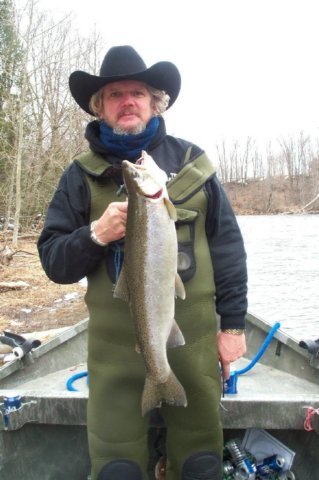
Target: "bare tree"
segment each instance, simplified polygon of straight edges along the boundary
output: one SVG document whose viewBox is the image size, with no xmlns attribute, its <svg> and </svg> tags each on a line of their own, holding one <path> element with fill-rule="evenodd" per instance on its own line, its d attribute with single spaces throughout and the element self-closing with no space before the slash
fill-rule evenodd
<svg viewBox="0 0 319 480">
<path fill-rule="evenodd" d="M 251 159 L 252 171 L 252 175 L 254 179 L 263 179 L 265 176 L 264 164 L 262 155 L 261 154 L 256 147 L 254 151 L 252 154 Z"/>
<path fill-rule="evenodd" d="M 33 195 L 30 199 L 31 210 L 45 210 L 57 181 L 65 167 L 79 151 L 83 150 L 85 143 L 83 136 L 83 125 L 88 116 L 77 107 L 69 92 L 68 85 L 68 76 L 73 69 L 82 68 L 82 69 L 91 68 L 88 64 L 92 62 L 95 66 L 91 69 L 96 72 L 96 51 L 99 47 L 100 37 L 94 34 L 90 40 L 69 34 L 72 30 L 70 18 L 66 18 L 55 26 L 44 18 L 42 27 L 43 33 L 33 45 L 31 60 L 33 71 L 30 84 L 33 99 L 32 106 L 32 115 L 36 125 L 35 131 L 37 135 L 31 145 L 26 180 L 28 186 L 25 192 L 34 191 L 38 192 L 37 196 Z"/>
<path fill-rule="evenodd" d="M 254 141 L 251 137 L 247 137 L 246 142 L 244 148 L 239 157 L 239 171 L 238 171 L 236 176 L 236 180 L 241 182 L 243 183 L 247 182 L 249 167 L 251 159 L 251 150 L 254 145 Z"/>
<path fill-rule="evenodd" d="M 286 169 L 289 180 L 291 187 L 293 184 L 294 179 L 295 163 L 295 155 L 296 155 L 294 142 L 293 138 L 290 136 L 287 138 L 280 138 L 279 142 L 281 149 L 281 153 Z"/>
<path fill-rule="evenodd" d="M 230 180 L 229 175 L 229 166 L 226 151 L 226 144 L 224 139 L 221 144 L 222 145 L 216 145 L 216 148 L 219 161 L 219 169 L 222 183 L 226 183 Z"/>
<path fill-rule="evenodd" d="M 18 234 L 20 221 L 21 205 L 21 175 L 22 153 L 24 138 L 24 113 L 28 84 L 28 64 L 31 36 L 31 32 L 33 20 L 34 0 L 29 0 L 28 17 L 29 18 L 25 37 L 25 46 L 23 62 L 22 78 L 19 102 L 18 113 L 17 136 L 17 148 L 15 160 L 16 179 L 15 184 L 15 208 L 14 223 L 13 238 L 12 242 L 14 247 L 17 247 L 18 241 Z"/>
<path fill-rule="evenodd" d="M 86 142 L 83 136 L 83 128 L 89 117 L 76 104 L 69 93 L 68 78 L 71 70 L 86 69 L 97 73 L 97 66 L 101 39 L 94 31 L 88 39 L 73 33 L 70 15 L 55 23 L 34 7 L 34 0 L 29 0 L 24 6 L 24 22 L 20 23 L 18 15 L 15 19 L 18 37 L 23 45 L 22 70 L 19 86 L 15 90 L 14 96 L 7 95 L 6 106 L 11 102 L 9 111 L 14 120 L 10 124 L 13 139 L 10 152 L 6 152 L 6 161 L 0 173 L 4 180 L 0 187 L 0 207 L 2 197 L 5 201 L 8 218 L 14 211 L 14 227 L 13 244 L 17 245 L 19 224 L 30 224 L 36 213 L 45 211 L 62 171 L 78 153 L 86 147 Z M 5 143 L 0 120 L 0 149 L 4 148 Z M 14 105 L 11 98 L 15 99 Z"/>
</svg>

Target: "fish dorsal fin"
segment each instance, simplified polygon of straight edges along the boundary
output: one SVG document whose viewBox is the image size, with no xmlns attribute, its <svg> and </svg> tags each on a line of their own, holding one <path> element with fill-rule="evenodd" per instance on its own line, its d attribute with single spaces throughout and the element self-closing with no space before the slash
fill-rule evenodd
<svg viewBox="0 0 319 480">
<path fill-rule="evenodd" d="M 183 335 L 178 325 L 175 320 L 174 318 L 171 330 L 169 336 L 167 340 L 167 348 L 174 348 L 185 344 L 185 340 Z"/>
<path fill-rule="evenodd" d="M 170 217 L 173 221 L 177 221 L 177 215 L 176 210 L 173 204 L 169 199 L 168 197 L 164 197 L 164 203 L 168 211 Z"/>
<path fill-rule="evenodd" d="M 177 273 L 175 277 L 175 296 L 180 298 L 184 300 L 186 298 L 186 294 L 183 282 L 179 274 Z"/>
<path fill-rule="evenodd" d="M 130 298 L 129 295 L 129 290 L 128 290 L 126 274 L 125 270 L 125 266 L 123 263 L 120 273 L 118 280 L 117 280 L 113 294 L 114 298 L 118 298 L 128 303 Z"/>
</svg>

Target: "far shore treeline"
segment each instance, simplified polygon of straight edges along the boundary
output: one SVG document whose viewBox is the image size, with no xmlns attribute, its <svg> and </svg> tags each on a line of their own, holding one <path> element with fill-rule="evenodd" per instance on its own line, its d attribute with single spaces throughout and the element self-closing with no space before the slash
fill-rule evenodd
<svg viewBox="0 0 319 480">
<path fill-rule="evenodd" d="M 89 117 L 79 109 L 68 91 L 68 79 L 70 72 L 78 69 L 97 73 L 102 53 L 106 47 L 98 33 L 94 30 L 89 37 L 82 36 L 72 26 L 72 19 L 68 16 L 55 23 L 43 12 L 39 11 L 34 0 L 26 1 L 22 11 L 17 9 L 13 0 L 0 0 L 0 227 L 4 232 L 10 222 L 15 226 L 13 243 L 17 242 L 18 228 L 28 229 L 40 215 L 44 215 L 62 171 L 78 153 L 86 148 L 83 131 Z M 260 147 L 248 134 L 245 141 L 224 141 L 206 147 L 215 153 L 215 160 L 218 165 L 218 174 L 228 193 L 237 213 L 267 213 L 319 211 L 318 201 L 314 200 L 319 192 L 319 139 L 310 138 L 306 133 L 301 131 L 298 136 L 282 137 Z"/>
</svg>

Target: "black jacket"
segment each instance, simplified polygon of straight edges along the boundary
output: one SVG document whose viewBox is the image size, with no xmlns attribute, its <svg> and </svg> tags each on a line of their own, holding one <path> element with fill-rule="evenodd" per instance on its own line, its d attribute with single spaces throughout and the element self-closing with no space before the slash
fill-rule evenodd
<svg viewBox="0 0 319 480">
<path fill-rule="evenodd" d="M 57 189 L 49 206 L 44 227 L 38 242 L 38 248 L 43 268 L 50 279 L 57 283 L 65 284 L 77 282 L 95 269 L 103 257 L 105 249 L 95 244 L 90 237 L 90 193 L 83 170 L 74 161 L 63 173 Z M 205 184 L 208 201 L 208 213 L 206 223 L 206 232 L 209 243 L 213 263 L 216 289 L 216 309 L 221 318 L 221 328 L 243 328 L 247 307 L 247 281 L 246 256 L 242 237 L 234 214 L 225 192 L 215 174 Z M 147 151 L 161 168 L 170 176 L 181 169 L 186 150 L 192 143 L 166 134 L 164 122 L 161 118 L 160 126 L 154 140 Z M 99 139 L 99 125 L 96 120 L 87 125 L 86 137 L 89 142 L 91 150 L 105 158 L 113 165 L 119 166 L 122 160 L 106 151 Z M 192 144 L 191 160 L 202 152 L 200 148 Z M 120 170 L 115 168 L 114 179 L 118 184 L 122 183 Z"/>
</svg>

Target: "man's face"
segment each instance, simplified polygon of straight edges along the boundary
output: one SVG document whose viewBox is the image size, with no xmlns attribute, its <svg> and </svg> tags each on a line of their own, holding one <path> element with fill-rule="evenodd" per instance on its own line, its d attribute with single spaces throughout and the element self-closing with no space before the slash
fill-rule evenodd
<svg viewBox="0 0 319 480">
<path fill-rule="evenodd" d="M 150 119 L 154 116 L 155 110 L 152 104 L 152 98 L 144 83 L 139 81 L 131 80 L 124 80 L 111 83 L 105 86 L 103 90 L 103 102 L 102 111 L 99 116 L 117 133 L 134 134 L 142 132 Z"/>
</svg>

